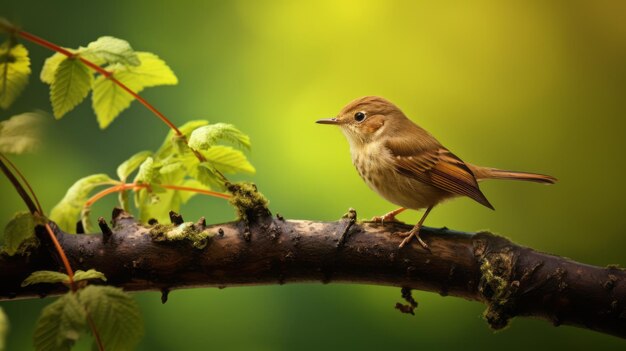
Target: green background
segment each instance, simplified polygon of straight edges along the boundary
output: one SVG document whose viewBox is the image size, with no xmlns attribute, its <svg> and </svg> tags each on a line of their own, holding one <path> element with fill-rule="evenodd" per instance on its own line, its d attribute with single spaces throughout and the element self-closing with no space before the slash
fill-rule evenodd
<svg viewBox="0 0 626 351">
<path fill-rule="evenodd" d="M 251 159 L 259 172 L 251 178 L 271 201 L 271 209 L 288 218 L 334 220 L 353 206 L 364 219 L 395 208 L 367 188 L 351 165 L 347 143 L 337 129 L 312 123 L 317 119 L 334 116 L 348 101 L 367 94 L 389 98 L 461 158 L 477 164 L 548 173 L 561 179 L 555 187 L 513 182 L 486 182 L 481 187 L 497 210 L 493 212 L 467 199 L 457 199 L 435 209 L 426 224 L 470 231 L 490 229 L 524 245 L 595 265 L 626 264 L 624 160 L 626 103 L 626 1 L 214 1 L 5 1 L 0 12 L 27 30 L 67 47 L 78 47 L 107 34 L 128 40 L 136 50 L 154 51 L 169 64 L 180 79 L 179 86 L 152 88 L 142 93 L 177 124 L 199 118 L 235 124 L 252 137 Z M 137 293 L 147 328 L 139 350 L 186 350 L 453 349 L 613 349 L 625 347 L 620 339 L 566 326 L 555 328 L 544 321 L 516 318 L 506 330 L 494 334 L 481 318 L 483 304 L 417 291 L 420 305 L 414 318 L 392 309 L 401 292 L 396 288 L 353 285 L 289 285 L 281 286 L 173 291 L 164 306 L 158 293 Z M 87 101 L 59 121 L 49 121 L 43 147 L 37 154 L 11 157 L 29 178 L 48 212 L 77 178 L 102 171 L 114 175 L 116 165 L 138 150 L 157 148 L 168 130 L 137 102 L 107 129 L 101 132 Z M 7 350 L 29 350 L 36 315 L 50 299 L 0 303 L 12 321 Z M 50 110 L 47 86 L 37 80 L 43 61 L 51 52 L 28 43 L 34 73 L 28 88 L 9 111 L 0 111 L 2 118 L 34 109 Z M 232 220 L 235 213 L 220 199 L 196 197 L 182 211 L 188 221 L 204 214 L 210 223 Z M 1 179 L 0 226 L 24 206 L 6 180 Z M 91 214 L 108 217 L 114 198 L 98 204 Z M 399 218 L 413 223 L 420 214 L 410 210 Z M 88 341 L 76 349 L 88 349 Z"/>
</svg>

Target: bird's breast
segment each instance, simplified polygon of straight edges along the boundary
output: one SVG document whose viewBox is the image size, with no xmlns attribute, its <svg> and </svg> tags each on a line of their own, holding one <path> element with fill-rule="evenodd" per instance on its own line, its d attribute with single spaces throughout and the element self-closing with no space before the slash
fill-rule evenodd
<svg viewBox="0 0 626 351">
<path fill-rule="evenodd" d="M 360 176 L 370 188 L 387 200 L 395 204 L 406 208 L 417 209 L 426 208 L 439 202 L 445 197 L 446 193 L 437 188 L 424 183 L 416 179 L 408 177 L 396 171 L 393 157 L 391 153 L 383 143 L 372 142 L 362 145 L 351 145 L 351 149 L 352 161 Z"/>
</svg>

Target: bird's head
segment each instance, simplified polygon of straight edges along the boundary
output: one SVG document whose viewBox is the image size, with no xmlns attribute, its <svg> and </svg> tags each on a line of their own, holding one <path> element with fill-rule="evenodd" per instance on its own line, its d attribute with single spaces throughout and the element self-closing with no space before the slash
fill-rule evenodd
<svg viewBox="0 0 626 351">
<path fill-rule="evenodd" d="M 375 96 L 366 96 L 355 100 L 351 102 L 342 109 L 336 117 L 319 120 L 315 123 L 336 125 L 340 127 L 342 131 L 351 143 L 363 144 L 372 141 L 386 130 L 392 130 L 394 126 L 400 124 L 398 120 L 407 119 L 399 108 L 387 100 L 383 98 Z"/>
</svg>

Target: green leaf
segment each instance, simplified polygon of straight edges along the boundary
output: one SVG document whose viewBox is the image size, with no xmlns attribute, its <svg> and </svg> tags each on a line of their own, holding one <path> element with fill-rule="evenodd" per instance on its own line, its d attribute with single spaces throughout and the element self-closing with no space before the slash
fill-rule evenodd
<svg viewBox="0 0 626 351">
<path fill-rule="evenodd" d="M 127 66 L 119 64 L 113 65 L 107 68 L 117 80 L 124 84 L 133 91 L 137 93 L 148 87 L 163 85 L 174 85 L 178 83 L 177 78 L 167 64 L 157 56 L 151 53 L 145 52 L 137 52 L 137 56 L 141 62 L 139 66 Z M 103 76 L 99 76 L 94 83 L 94 92 L 92 98 L 92 106 L 97 116 L 100 128 L 104 129 L 125 109 L 129 107 L 134 98 L 111 80 Z"/>
<path fill-rule="evenodd" d="M 89 206 L 83 206 L 83 208 L 82 208 L 79 216 L 81 224 L 82 224 L 83 230 L 86 233 L 90 233 L 94 231 L 94 227 L 90 217 L 91 211 L 91 207 Z"/>
<path fill-rule="evenodd" d="M 144 223 L 149 221 L 150 219 L 155 218 L 160 222 L 166 218 L 164 213 L 158 213 L 152 205 L 159 202 L 159 197 L 144 188 L 137 191 L 135 191 L 134 198 L 135 206 L 139 212 L 139 220 Z"/>
<path fill-rule="evenodd" d="M 48 283 L 52 284 L 57 283 L 65 283 L 69 281 L 69 276 L 64 273 L 53 271 L 41 270 L 43 271 L 37 271 L 33 272 L 21 283 L 21 287 L 24 287 L 30 285 L 44 283 Z"/>
<path fill-rule="evenodd" d="M 4 351 L 6 346 L 5 342 L 9 329 L 9 322 L 7 317 L 2 308 L 1 306 L 0 308 L 0 351 Z"/>
<path fill-rule="evenodd" d="M 154 193 L 157 189 L 158 185 L 161 181 L 162 176 L 159 171 L 159 164 L 154 162 L 153 157 L 147 157 L 143 163 L 140 166 L 136 176 L 133 182 L 140 184 L 150 184 L 150 188 L 144 188 L 134 192 L 135 205 L 139 210 L 140 214 L 140 218 L 142 221 L 146 221 L 151 218 L 152 206 L 159 201 L 160 197 Z"/>
<path fill-rule="evenodd" d="M 57 52 L 46 59 L 43 66 L 40 76 L 41 81 L 48 84 L 52 84 L 54 81 L 56 72 L 59 66 L 67 57 L 66 55 Z M 76 53 L 76 50 L 68 48 L 63 48 L 69 52 Z"/>
<path fill-rule="evenodd" d="M 90 285 L 78 292 L 79 299 L 89 313 L 104 345 L 105 350 L 114 350 L 118 351 L 133 350 L 143 335 L 144 329 L 140 311 L 138 305 L 130 295 L 118 288 L 107 286 L 98 286 Z"/>
<path fill-rule="evenodd" d="M 87 271 L 77 270 L 74 275 L 74 281 L 89 280 L 95 279 L 99 279 L 105 282 L 107 281 L 106 277 L 105 276 L 102 272 L 97 271 L 94 269 L 90 269 Z"/>
<path fill-rule="evenodd" d="M 95 111 L 100 128 L 103 129 L 107 127 L 121 112 L 130 106 L 130 104 L 135 98 L 111 80 L 103 76 L 98 76 L 94 82 L 92 98 L 92 107 Z M 130 89 L 136 92 L 139 92 L 133 88 L 129 86 Z"/>
<path fill-rule="evenodd" d="M 78 340 L 81 332 L 85 330 L 86 322 L 86 315 L 84 307 L 80 303 L 76 294 L 69 292 L 44 308 L 36 324 L 33 338 L 36 351 L 69 351 L 74 343 Z"/>
<path fill-rule="evenodd" d="M 185 179 L 181 185 L 183 187 L 193 188 L 205 190 L 210 190 L 210 188 L 196 179 Z M 180 196 L 182 204 L 184 204 L 188 202 L 192 197 L 198 194 L 198 193 L 191 191 L 180 191 Z"/>
<path fill-rule="evenodd" d="M 142 151 L 135 154 L 121 164 L 117 169 L 117 174 L 119 178 L 122 182 L 125 182 L 127 177 L 135 171 L 147 158 L 151 156 L 152 152 L 148 151 Z"/>
<path fill-rule="evenodd" d="M 192 132 L 188 142 L 189 147 L 198 150 L 205 150 L 216 145 L 219 140 L 224 140 L 232 142 L 241 146 L 247 149 L 250 149 L 250 141 L 249 137 L 240 131 L 233 125 L 224 123 L 217 123 L 215 124 L 207 125 L 196 129 Z"/>
<path fill-rule="evenodd" d="M 180 132 L 186 136 L 187 137 L 189 137 L 192 132 L 198 128 L 209 124 L 209 122 L 205 120 L 192 120 L 187 122 L 178 128 Z M 170 131 L 171 134 L 168 135 L 170 138 L 175 135 Z M 167 137 L 166 142 L 170 139 L 168 138 Z"/>
<path fill-rule="evenodd" d="M 217 189 L 225 189 L 224 183 L 220 176 L 216 173 L 215 169 L 212 165 L 207 162 L 197 163 L 197 165 L 195 168 L 190 170 L 191 175 L 203 184 L 212 188 Z"/>
<path fill-rule="evenodd" d="M 49 217 L 54 221 L 64 230 L 69 232 L 75 229 L 75 224 L 90 193 L 96 187 L 109 184 L 114 184 L 115 181 L 105 174 L 96 174 L 80 179 L 70 187 L 64 197 L 52 210 Z"/>
<path fill-rule="evenodd" d="M 51 85 L 50 95 L 54 116 L 58 119 L 62 118 L 66 113 L 70 111 L 84 99 L 91 89 L 93 82 L 93 75 L 88 67 L 77 58 L 65 58 L 59 65 L 55 73 L 54 79 Z"/>
<path fill-rule="evenodd" d="M 145 184 L 160 183 L 160 174 L 157 166 L 154 161 L 153 157 L 147 157 L 141 164 L 134 180 L 135 183 L 141 183 Z"/>
<path fill-rule="evenodd" d="M 164 191 L 158 194 L 150 193 L 145 189 L 141 189 L 140 191 L 135 193 L 135 203 L 140 213 L 140 221 L 147 222 L 150 218 L 155 218 L 160 222 L 164 222 L 169 220 L 168 214 L 170 210 L 179 211 L 182 202 L 181 197 L 181 192 L 179 191 L 164 189 L 154 185 L 157 184 L 150 184 L 154 192 L 159 191 L 159 188 Z M 178 157 L 172 157 L 159 162 L 159 183 L 168 184 L 182 184 L 186 174 L 186 169 L 182 166 L 182 162 L 179 162 Z"/>
<path fill-rule="evenodd" d="M 27 50 L 22 44 L 12 45 L 10 40 L 9 40 L 0 45 L 0 107 L 7 110 L 10 106 L 21 93 L 27 84 L 29 76 L 31 72 L 30 65 L 30 61 Z"/>
<path fill-rule="evenodd" d="M 148 87 L 151 87 L 163 85 L 174 85 L 178 84 L 178 79 L 169 66 L 155 54 L 147 52 L 137 52 L 137 56 L 140 61 L 140 65 L 135 67 L 136 66 L 117 67 L 114 73 L 119 80 L 130 86 L 137 86 L 141 89 Z"/>
<path fill-rule="evenodd" d="M 42 113 L 36 112 L 29 112 L 16 115 L 5 121 L 0 121 L 0 152 L 4 153 L 19 154 L 36 150 L 40 143 L 41 138 L 40 134 L 44 120 Z"/>
<path fill-rule="evenodd" d="M 120 206 L 124 211 L 129 212 L 130 210 L 129 199 L 128 195 L 128 191 L 120 191 L 118 194 L 118 201 L 120 205 Z"/>
<path fill-rule="evenodd" d="M 208 161 L 195 164 L 195 166 L 189 169 L 191 175 L 202 183 L 212 188 L 220 189 L 224 189 L 223 181 L 217 171 L 221 173 L 236 173 L 240 172 L 249 173 L 255 173 L 255 168 L 249 162 L 242 152 L 231 147 L 219 145 L 212 147 L 205 151 L 200 151 Z M 190 157 L 185 158 L 190 160 Z"/>
<path fill-rule="evenodd" d="M 35 271 L 28 276 L 21 284 L 21 287 L 23 287 L 34 284 L 47 283 L 53 284 L 58 283 L 62 283 L 67 284 L 69 281 L 69 276 L 64 273 L 53 271 Z M 106 278 L 104 274 L 100 272 L 93 269 L 87 271 L 77 270 L 74 274 L 74 281 L 88 280 L 93 279 L 99 279 L 106 282 Z"/>
<path fill-rule="evenodd" d="M 182 162 L 177 159 L 179 158 L 171 158 L 167 159 L 168 162 L 163 161 L 159 171 L 162 175 L 166 175 L 174 172 L 183 171 L 185 170 L 185 166 Z"/>
<path fill-rule="evenodd" d="M 3 251 L 12 256 L 18 253 L 22 254 L 32 247 L 36 246 L 38 242 L 35 236 L 34 230 L 35 226 L 35 218 L 31 213 L 25 212 L 19 212 L 7 224 L 4 230 L 4 238 Z"/>
<path fill-rule="evenodd" d="M 99 65 L 106 63 L 110 64 L 119 63 L 126 65 L 137 66 L 141 64 L 140 60 L 128 42 L 124 40 L 109 36 L 104 36 L 97 39 L 96 41 L 89 43 L 85 49 L 81 51 L 81 56 Z"/>
<path fill-rule="evenodd" d="M 156 159 L 162 159 L 170 156 L 179 149 L 173 145 L 180 143 L 179 142 L 181 138 L 176 135 L 174 131 L 170 130 L 167 135 L 162 145 L 159 149 L 156 154 Z M 203 120 L 192 120 L 177 128 L 186 137 L 184 138 L 189 138 L 191 133 L 196 129 L 203 126 L 207 125 L 209 121 Z"/>
<path fill-rule="evenodd" d="M 222 173 L 236 173 L 240 172 L 253 174 L 255 173 L 255 169 L 249 162 L 246 157 L 242 152 L 231 147 L 218 145 L 219 146 L 214 146 L 201 153 L 206 157 L 208 163 L 214 167 Z"/>
</svg>

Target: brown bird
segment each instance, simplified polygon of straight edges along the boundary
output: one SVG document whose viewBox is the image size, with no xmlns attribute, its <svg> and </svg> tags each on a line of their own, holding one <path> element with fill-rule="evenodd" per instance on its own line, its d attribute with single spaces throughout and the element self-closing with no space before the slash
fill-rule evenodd
<svg viewBox="0 0 626 351">
<path fill-rule="evenodd" d="M 426 131 L 407 118 L 399 108 L 384 98 L 373 96 L 368 96 L 354 100 L 342 109 L 337 117 L 318 120 L 317 123 L 338 125 L 348 140 L 353 163 L 361 177 L 367 185 L 388 201 L 402 207 L 382 216 L 373 218 L 374 221 L 383 221 L 395 220 L 395 216 L 406 209 L 426 209 L 418 223 L 408 232 L 400 234 L 404 238 L 399 247 L 403 247 L 414 236 L 424 248 L 428 250 L 428 246 L 419 236 L 419 231 L 424 221 L 434 206 L 447 199 L 459 196 L 466 196 L 489 208 L 494 209 L 480 189 L 477 182 L 486 179 L 507 179 L 529 181 L 553 185 L 557 179 L 548 175 L 504 170 L 467 164 L 452 153 Z"/>
</svg>

